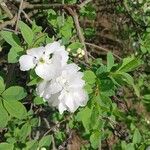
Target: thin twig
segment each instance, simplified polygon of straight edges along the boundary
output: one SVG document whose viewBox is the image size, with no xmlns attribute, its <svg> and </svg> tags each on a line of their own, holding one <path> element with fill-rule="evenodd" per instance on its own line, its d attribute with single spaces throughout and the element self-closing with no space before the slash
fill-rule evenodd
<svg viewBox="0 0 150 150">
<path fill-rule="evenodd" d="M 78 16 L 76 12 L 77 11 L 70 8 L 67 8 L 68 11 L 72 17 L 74 21 L 77 33 L 80 41 L 83 46 L 83 48 L 85 53 L 84 57 L 86 62 L 88 63 L 88 54 L 85 43 L 85 39 L 83 33 L 82 33 L 80 25 Z"/>
<path fill-rule="evenodd" d="M 60 9 L 68 7 L 71 8 L 78 8 L 80 7 L 76 4 L 61 4 L 57 3 L 51 4 L 31 4 L 27 2 L 24 2 L 23 7 L 23 9 L 46 9 L 55 8 Z"/>
<path fill-rule="evenodd" d="M 54 130 L 61 124 L 68 120 L 71 116 L 72 115 L 68 116 L 63 120 L 57 123 L 47 131 L 45 133 L 43 136 L 45 136 L 50 133 L 50 132 Z"/>
<path fill-rule="evenodd" d="M 7 6 L 4 2 L 1 2 L 0 5 L 1 7 L 5 12 L 9 18 L 10 19 L 14 18 L 13 17 L 12 13 L 10 11 Z"/>
<path fill-rule="evenodd" d="M 109 52 L 110 50 L 107 49 L 97 45 L 91 43 L 85 42 L 85 44 L 94 48 L 105 51 L 105 52 Z M 123 59 L 119 56 L 113 53 L 112 53 L 118 60 L 122 60 Z"/>
<path fill-rule="evenodd" d="M 32 24 L 32 20 L 31 20 L 24 10 L 22 10 L 21 13 L 23 13 L 25 17 L 29 22 L 31 24 Z"/>
<path fill-rule="evenodd" d="M 92 0 L 86 0 L 84 1 L 80 4 L 79 5 L 80 8 L 84 7 L 84 6 L 90 2 L 92 2 Z"/>
<path fill-rule="evenodd" d="M 40 132 L 38 128 L 38 130 L 36 132 L 35 138 L 33 139 L 38 140 L 40 136 Z M 41 123 L 41 118 L 39 116 L 38 121 L 39 119 L 38 126 L 39 127 L 40 127 Z"/>
<path fill-rule="evenodd" d="M 20 15 L 22 10 L 23 4 L 23 0 L 21 0 L 18 12 L 16 25 L 15 30 L 16 32 L 18 29 L 18 24 L 20 19 Z"/>
<path fill-rule="evenodd" d="M 9 25 L 13 26 L 15 23 L 17 19 L 17 14 L 14 18 L 8 21 L 6 21 L 0 24 L 0 30 L 1 30 L 7 26 Z"/>
</svg>

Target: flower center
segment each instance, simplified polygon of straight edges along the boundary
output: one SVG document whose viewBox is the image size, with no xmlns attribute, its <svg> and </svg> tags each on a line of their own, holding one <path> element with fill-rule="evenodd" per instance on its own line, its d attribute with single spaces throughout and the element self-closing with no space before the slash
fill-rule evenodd
<svg viewBox="0 0 150 150">
<path fill-rule="evenodd" d="M 39 62 L 43 64 L 45 63 L 45 60 L 42 58 L 40 58 Z"/>
</svg>

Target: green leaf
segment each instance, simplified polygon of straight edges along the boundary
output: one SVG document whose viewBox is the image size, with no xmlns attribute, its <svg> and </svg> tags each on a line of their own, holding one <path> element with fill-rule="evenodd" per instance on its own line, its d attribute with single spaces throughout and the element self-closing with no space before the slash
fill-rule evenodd
<svg viewBox="0 0 150 150">
<path fill-rule="evenodd" d="M 91 134 L 90 138 L 91 146 L 95 149 L 96 149 L 100 146 L 101 142 L 101 135 L 99 131 L 95 131 Z"/>
<path fill-rule="evenodd" d="M 34 98 L 34 104 L 39 105 L 40 105 L 45 103 L 42 97 L 37 96 L 37 97 Z"/>
<path fill-rule="evenodd" d="M 7 124 L 9 120 L 9 117 L 7 112 L 4 107 L 2 103 L 2 99 L 0 99 L 0 128 L 4 128 Z"/>
<path fill-rule="evenodd" d="M 71 49 L 71 52 L 76 53 L 78 48 L 82 48 L 83 47 L 81 43 L 79 42 L 74 42 L 72 43 L 67 47 Z"/>
<path fill-rule="evenodd" d="M 23 119 L 27 114 L 26 108 L 25 108 L 23 104 L 18 101 L 8 101 L 4 100 L 3 103 L 4 101 L 4 106 L 10 115 L 19 119 Z"/>
<path fill-rule="evenodd" d="M 22 142 L 24 142 L 24 141 L 26 138 L 31 132 L 31 126 L 28 122 L 24 124 L 21 129 L 19 133 L 19 136 Z"/>
<path fill-rule="evenodd" d="M 123 62 L 121 66 L 117 71 L 122 72 L 129 72 L 135 69 L 142 64 L 142 61 L 138 58 L 134 57 L 136 56 L 133 56 L 129 57 L 125 58 L 124 57 Z"/>
<path fill-rule="evenodd" d="M 140 143 L 142 138 L 140 133 L 138 129 L 136 128 L 133 135 L 133 143 L 136 144 Z"/>
<path fill-rule="evenodd" d="M 111 99 L 107 96 L 101 93 L 98 100 L 99 100 L 100 106 L 107 108 L 109 111 L 111 109 L 112 103 Z"/>
<path fill-rule="evenodd" d="M 84 72 L 84 77 L 83 78 L 86 82 L 86 83 L 90 84 L 94 84 L 96 81 L 96 75 L 94 74 L 95 73 L 89 70 L 88 70 Z"/>
<path fill-rule="evenodd" d="M 21 21 L 19 23 L 19 27 L 21 31 L 21 33 L 25 41 L 26 41 L 28 45 L 31 45 L 33 41 L 34 35 L 31 29 L 28 25 Z"/>
<path fill-rule="evenodd" d="M 0 143 L 0 150 L 13 150 L 14 146 L 13 144 L 5 143 Z"/>
<path fill-rule="evenodd" d="M 140 96 L 140 92 L 138 87 L 134 84 L 134 80 L 132 76 L 130 74 L 123 72 L 118 72 L 117 76 L 118 74 L 122 79 L 124 81 L 128 84 L 132 86 L 134 90 L 136 95 L 139 97 Z"/>
<path fill-rule="evenodd" d="M 16 36 L 13 32 L 5 31 L 1 31 L 1 35 L 7 43 L 9 43 L 11 46 L 16 47 L 20 46 L 20 41 L 17 35 Z"/>
<path fill-rule="evenodd" d="M 25 91 L 23 87 L 17 86 L 13 86 L 11 87 L 10 87 L 3 92 L 2 95 L 3 98 L 8 101 L 15 101 L 20 100 L 26 97 L 27 93 Z"/>
<path fill-rule="evenodd" d="M 26 85 L 28 86 L 32 86 L 37 84 L 37 82 L 38 84 L 40 80 L 41 82 L 41 78 L 37 77 L 33 77 L 33 79 Z"/>
<path fill-rule="evenodd" d="M 150 100 L 150 94 L 146 94 L 145 96 L 144 94 L 144 99 L 146 100 Z"/>
<path fill-rule="evenodd" d="M 108 52 L 107 57 L 107 71 L 109 72 L 114 65 L 114 58 L 112 52 Z"/>
<path fill-rule="evenodd" d="M 8 63 L 17 63 L 20 57 L 20 55 L 23 50 L 21 47 L 12 47 L 9 52 L 8 55 Z"/>
<path fill-rule="evenodd" d="M 0 75 L 0 95 L 5 89 L 5 84 L 3 79 Z"/>
<path fill-rule="evenodd" d="M 86 107 L 83 109 L 79 112 L 78 112 L 77 116 L 77 120 L 80 121 L 82 121 L 84 127 L 87 133 L 89 131 L 91 123 L 91 121 L 92 109 L 91 109 L 87 107 Z"/>
<path fill-rule="evenodd" d="M 126 145 L 126 149 L 124 150 L 135 150 L 134 145 L 133 143 L 130 143 Z"/>
<path fill-rule="evenodd" d="M 100 79 L 99 81 L 99 85 L 100 91 L 105 92 L 106 91 L 113 90 L 114 89 L 114 85 L 113 81 L 109 78 L 104 78 L 106 79 Z"/>
<path fill-rule="evenodd" d="M 37 150 L 38 148 L 38 142 L 36 140 L 32 140 L 27 142 L 26 143 L 26 148 L 22 149 L 25 150 Z"/>
<path fill-rule="evenodd" d="M 42 137 L 42 138 L 39 142 L 39 147 L 49 147 L 51 143 L 51 135 L 49 135 Z"/>
</svg>

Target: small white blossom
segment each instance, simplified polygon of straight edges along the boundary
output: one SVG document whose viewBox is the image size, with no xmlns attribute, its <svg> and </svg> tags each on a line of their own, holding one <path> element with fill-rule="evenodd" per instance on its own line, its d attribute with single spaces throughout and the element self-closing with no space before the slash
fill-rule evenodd
<svg viewBox="0 0 150 150">
<path fill-rule="evenodd" d="M 50 80 L 59 72 L 59 68 L 63 66 L 67 63 L 68 59 L 68 52 L 66 51 L 64 46 L 61 46 L 59 42 L 54 42 L 50 44 L 48 44 L 44 47 L 34 48 L 27 50 L 27 54 L 26 55 L 22 55 L 19 60 L 20 65 L 20 69 L 23 71 L 27 71 L 31 69 L 35 68 L 35 71 L 37 75 L 45 80 Z"/>
<path fill-rule="evenodd" d="M 71 64 L 65 65 L 62 69 L 60 75 L 48 82 L 44 81 L 41 82 L 37 87 L 37 94 L 46 99 L 50 105 L 58 108 L 61 115 L 65 110 L 67 110 L 71 112 L 75 112 L 79 106 L 85 106 L 87 102 L 88 98 L 87 94 L 84 89 L 83 90 L 85 83 L 83 79 L 82 81 L 83 73 L 81 72 L 79 72 L 79 67 L 73 63 Z"/>
</svg>

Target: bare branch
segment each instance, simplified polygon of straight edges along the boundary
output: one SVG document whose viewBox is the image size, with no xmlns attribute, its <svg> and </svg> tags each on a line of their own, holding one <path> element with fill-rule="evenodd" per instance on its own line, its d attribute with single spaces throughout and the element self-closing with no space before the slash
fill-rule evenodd
<svg viewBox="0 0 150 150">
<path fill-rule="evenodd" d="M 16 32 L 18 29 L 18 22 L 19 24 L 20 15 L 22 10 L 23 4 L 23 0 L 21 0 L 18 12 L 16 25 L 15 30 Z"/>
<path fill-rule="evenodd" d="M 80 41 L 83 46 L 85 54 L 84 57 L 85 57 L 85 61 L 88 62 L 88 54 L 85 43 L 85 39 L 83 33 L 82 33 L 79 21 L 78 14 L 75 12 L 77 11 L 70 8 L 66 8 L 72 17 L 74 21 L 77 33 Z"/>
<path fill-rule="evenodd" d="M 84 7 L 84 6 L 90 2 L 92 2 L 92 0 L 86 0 L 84 1 L 80 4 L 79 5 L 80 8 Z"/>
<path fill-rule="evenodd" d="M 10 11 L 7 6 L 3 1 L 2 3 L 1 1 L 0 6 L 5 12 L 9 18 L 10 19 L 14 18 L 13 17 L 12 13 Z"/>
<path fill-rule="evenodd" d="M 102 50 L 106 52 L 107 52 L 111 51 L 107 49 L 97 45 L 90 43 L 86 43 L 88 42 L 84 43 L 89 46 L 93 47 L 97 49 Z M 119 56 L 113 53 L 114 56 L 119 60 L 123 59 Z"/>
<path fill-rule="evenodd" d="M 17 19 L 17 14 L 14 18 L 8 21 L 6 21 L 0 24 L 0 30 L 1 30 L 8 25 L 9 25 L 13 26 L 15 23 Z"/>
</svg>

